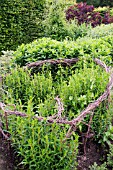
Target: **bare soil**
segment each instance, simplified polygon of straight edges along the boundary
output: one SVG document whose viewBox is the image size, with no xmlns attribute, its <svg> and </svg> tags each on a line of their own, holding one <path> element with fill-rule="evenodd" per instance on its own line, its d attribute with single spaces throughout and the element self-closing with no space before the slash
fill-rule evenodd
<svg viewBox="0 0 113 170">
<path fill-rule="evenodd" d="M 95 161 L 98 165 L 101 165 L 106 159 L 107 151 L 104 150 L 99 144 L 94 142 L 93 140 L 89 140 L 88 142 L 87 140 L 86 150 L 86 154 L 84 154 L 84 152 L 83 145 L 79 146 L 82 148 L 79 148 L 78 163 L 78 168 L 76 169 L 81 170 L 87 170 L 91 169 L 88 167 L 94 164 Z"/>
<path fill-rule="evenodd" d="M 13 154 L 11 154 L 11 153 L 10 144 L 9 146 L 8 142 L 5 142 L 7 141 L 3 139 L 1 135 L 0 136 L 0 170 L 14 170 L 14 163 Z"/>
</svg>

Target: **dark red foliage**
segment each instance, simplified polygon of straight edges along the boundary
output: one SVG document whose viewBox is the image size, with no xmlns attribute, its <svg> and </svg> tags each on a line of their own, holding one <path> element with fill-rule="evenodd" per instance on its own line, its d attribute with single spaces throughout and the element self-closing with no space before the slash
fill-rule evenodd
<svg viewBox="0 0 113 170">
<path fill-rule="evenodd" d="M 113 17 L 110 17 L 109 13 L 107 13 L 109 12 L 105 13 L 104 17 L 101 16 L 99 12 L 95 12 L 94 10 L 94 6 L 92 5 L 87 5 L 87 3 L 80 2 L 82 3 L 79 3 L 69 7 L 66 11 L 66 19 L 69 21 L 75 19 L 77 20 L 78 24 L 86 23 L 87 24 L 91 24 L 93 28 L 94 27 L 97 27 L 95 26 L 102 24 L 100 23 L 107 24 L 112 23 L 113 21 Z"/>
</svg>

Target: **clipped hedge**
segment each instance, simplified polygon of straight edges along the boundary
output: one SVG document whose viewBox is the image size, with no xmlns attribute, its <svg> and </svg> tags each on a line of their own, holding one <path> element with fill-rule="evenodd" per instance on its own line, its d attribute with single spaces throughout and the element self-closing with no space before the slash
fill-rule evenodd
<svg viewBox="0 0 113 170">
<path fill-rule="evenodd" d="M 41 21 L 43 17 L 44 10 L 45 0 L 38 1 L 36 0 L 13 0 L 8 1 L 6 0 L 2 0 L 1 3 L 0 13 L 1 15 L 1 25 L 0 40 L 1 38 L 0 45 L 0 52 L 3 50 L 13 50 L 19 45 L 22 43 L 27 43 L 37 38 L 41 35 L 42 28 Z"/>
<path fill-rule="evenodd" d="M 17 48 L 17 49 L 14 53 L 15 59 L 15 61 L 18 65 L 23 66 L 27 64 L 25 63 L 33 62 L 39 60 L 51 59 L 56 58 L 72 58 L 78 56 L 79 52 L 79 51 L 78 47 L 76 47 L 74 42 L 65 41 L 61 42 L 54 40 L 53 40 L 49 38 L 44 38 L 36 40 L 29 44 L 23 45 L 25 44 L 23 44 Z"/>
<path fill-rule="evenodd" d="M 102 60 L 110 64 L 111 62 L 112 64 L 113 53 L 113 49 L 112 51 L 113 45 L 113 36 L 109 36 L 111 35 L 96 39 L 86 37 L 78 39 L 76 42 L 72 41 L 68 41 L 66 40 L 61 42 L 48 38 L 44 38 L 37 40 L 36 40 L 29 44 L 23 45 L 25 44 L 23 44 L 17 48 L 17 49 L 14 53 L 14 62 L 19 65 L 21 66 L 25 66 L 26 64 L 30 62 L 34 62 L 40 60 L 50 59 L 61 58 L 77 58 L 82 57 L 91 58 L 98 57 Z"/>
<path fill-rule="evenodd" d="M 105 25 L 101 25 L 96 27 L 92 29 L 87 32 L 87 37 L 95 38 L 99 38 L 107 36 L 113 36 L 113 23 L 111 24 Z"/>
</svg>

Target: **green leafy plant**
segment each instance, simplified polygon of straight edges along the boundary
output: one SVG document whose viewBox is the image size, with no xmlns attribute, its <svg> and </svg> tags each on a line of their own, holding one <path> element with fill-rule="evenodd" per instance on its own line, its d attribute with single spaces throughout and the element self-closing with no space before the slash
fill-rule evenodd
<svg viewBox="0 0 113 170">
<path fill-rule="evenodd" d="M 112 169 L 113 167 L 113 144 L 111 144 L 110 147 L 109 152 L 107 156 L 107 165 L 111 167 Z"/>
<path fill-rule="evenodd" d="M 75 42 L 66 40 L 61 42 L 59 41 L 53 40 L 49 38 L 44 38 L 36 40 L 28 44 L 23 44 L 17 48 L 13 55 L 14 55 L 14 62 L 19 65 L 21 66 L 25 66 L 27 63 L 34 62 L 40 60 L 62 58 L 92 58 L 96 57 L 99 58 L 107 64 L 112 64 L 113 54 L 112 50 L 113 46 L 113 37 L 109 35 L 110 36 L 102 37 L 97 39 L 93 39 L 88 37 L 80 38 Z"/>
<path fill-rule="evenodd" d="M 66 126 L 62 126 L 55 124 L 50 124 L 46 122 L 39 122 L 38 120 L 34 120 L 30 118 L 32 113 L 30 113 L 31 111 L 28 113 L 26 113 L 30 116 L 26 119 L 21 118 L 17 117 L 18 118 L 11 117 L 9 121 L 10 122 L 9 127 L 10 132 L 12 135 L 11 134 L 11 139 L 13 143 L 13 147 L 15 147 L 17 152 L 19 156 L 21 156 L 22 160 L 19 164 L 24 168 L 31 169 L 29 170 L 36 169 L 43 169 L 41 170 L 48 169 L 66 169 L 64 170 L 72 169 L 76 169 L 77 162 L 76 161 L 77 152 L 78 144 L 78 135 L 74 134 L 72 138 L 64 143 L 63 142 L 67 128 Z M 29 102 L 29 104 L 29 109 L 31 106 Z"/>
<path fill-rule="evenodd" d="M 23 45 L 25 44 L 23 44 L 17 48 L 18 49 L 14 52 L 15 60 L 14 58 L 15 63 L 21 66 L 23 66 L 27 64 L 25 63 L 33 62 L 39 60 L 51 59 L 60 58 L 70 58 L 75 56 L 79 53 L 79 49 L 78 49 L 75 47 L 73 45 L 74 42 L 69 43 L 68 41 L 61 42 L 54 40 L 53 40 L 50 38 L 44 38 L 36 40 L 29 44 Z M 71 51 L 70 49 L 71 47 Z"/>
<path fill-rule="evenodd" d="M 95 161 L 94 165 L 93 165 L 89 167 L 90 169 L 91 170 L 107 170 L 106 163 L 105 163 L 101 165 L 99 167 Z"/>
<path fill-rule="evenodd" d="M 13 51 L 2 51 L 3 54 L 0 56 L 0 62 L 1 60 L 0 65 L 0 74 L 1 76 L 9 72 L 10 68 L 12 64 L 13 55 Z"/>
<path fill-rule="evenodd" d="M 63 0 L 59 0 L 57 1 L 55 0 L 53 1 L 47 5 L 47 9 L 48 9 L 46 16 L 47 15 L 43 23 L 45 35 L 47 37 L 51 37 L 53 39 L 59 40 L 63 40 L 67 38 L 70 39 L 74 40 L 78 38 L 79 37 L 86 35 L 88 29 L 90 29 L 90 26 L 86 26 L 86 24 L 82 24 L 80 27 L 76 22 L 70 22 L 70 23 L 66 21 L 65 15 L 64 8 L 67 8 L 64 6 L 67 6 L 67 2 L 61 1 Z"/>
<path fill-rule="evenodd" d="M 11 98 L 13 98 L 13 102 L 19 103 L 20 102 L 20 100 L 23 105 L 24 110 L 26 110 L 27 105 L 27 101 L 31 99 L 32 98 L 33 111 L 37 113 L 38 115 L 43 116 L 49 116 L 53 115 L 56 111 L 55 101 L 54 100 L 55 96 L 59 95 L 62 99 L 63 103 L 65 107 L 65 112 L 64 116 L 68 117 L 70 120 L 74 118 L 90 103 L 97 99 L 104 91 L 108 81 L 108 74 L 102 71 L 101 67 L 94 65 L 96 64 L 89 63 L 88 64 L 89 60 L 81 64 L 81 62 L 74 68 L 71 69 L 73 70 L 68 72 L 69 68 L 63 70 L 63 68 L 59 68 L 57 72 L 53 74 L 49 70 L 46 72 L 43 71 L 37 75 L 35 74 L 32 75 L 30 70 L 26 72 L 21 68 L 16 70 L 12 70 L 11 75 L 7 76 L 4 82 L 4 88 L 7 92 L 9 97 L 5 98 L 7 104 Z M 107 112 L 103 113 L 106 109 L 106 102 L 105 105 L 101 105 L 97 110 L 94 117 L 94 122 L 92 125 L 92 127 L 95 132 L 97 137 L 100 137 L 105 131 L 106 127 L 108 123 Z M 87 123 L 89 120 L 89 115 L 86 120 Z M 15 87 L 15 89 L 12 88 Z M 99 128 L 102 127 L 101 129 Z"/>
<path fill-rule="evenodd" d="M 44 16 L 45 0 L 38 1 L 34 0 L 23 0 L 25 1 L 19 0 L 11 0 L 9 1 L 5 0 L 1 2 L 1 6 L 0 10 L 1 16 L 1 25 L 0 40 L 1 38 L 0 45 L 0 54 L 2 50 L 14 50 L 22 43 L 27 43 L 34 40 L 35 39 L 42 35 L 42 21 Z"/>
<path fill-rule="evenodd" d="M 106 12 L 110 12 L 110 7 L 108 6 L 100 7 L 99 5 L 99 7 L 94 9 L 94 11 L 98 12 L 102 15 L 100 16 L 104 16 Z"/>
<path fill-rule="evenodd" d="M 4 103 L 16 104 L 16 110 L 27 113 L 27 117 L 8 116 L 8 131 L 11 135 L 11 139 L 15 148 L 22 159 L 20 163 L 24 168 L 31 169 L 33 168 L 50 169 L 51 166 L 54 169 L 76 169 L 77 161 L 78 136 L 76 132 L 64 143 L 63 141 L 67 132 L 69 125 L 52 124 L 46 120 L 46 117 L 54 115 L 57 111 L 57 110 L 54 98 L 59 95 L 61 97 L 64 108 L 64 112 L 62 112 L 62 116 L 66 119 L 71 120 L 77 117 L 84 108 L 90 103 L 97 99 L 105 90 L 106 86 L 108 83 L 109 75 L 98 66 L 92 62 L 92 59 L 84 58 L 84 60 L 80 61 L 75 65 L 71 68 L 63 68 L 59 66 L 56 74 L 52 74 L 49 68 L 45 71 L 45 65 L 42 69 L 42 71 L 36 74 L 31 71 L 33 70 L 27 70 L 18 67 L 11 70 L 11 74 L 6 76 L 4 79 L 3 85 L 4 89 L 7 93 L 4 93 L 3 98 Z M 106 128 L 109 124 L 109 118 L 108 113 L 106 110 L 106 100 L 96 109 L 94 115 L 91 127 L 95 135 L 95 139 L 102 138 L 102 134 L 106 132 Z M 81 132 L 87 132 L 87 126 L 81 124 Z M 91 116 L 87 115 L 83 121 L 87 124 L 89 121 L 90 117 Z M 35 116 L 45 117 L 42 121 L 32 118 Z"/>
<path fill-rule="evenodd" d="M 88 37 L 97 38 L 108 36 L 113 36 L 113 24 L 110 24 L 106 25 L 101 25 L 94 28 L 88 31 L 87 34 Z"/>
<path fill-rule="evenodd" d="M 110 126 L 108 127 L 106 132 L 105 133 L 103 138 L 103 142 L 105 142 L 109 145 L 111 145 L 111 142 L 109 141 L 113 141 L 113 126 L 112 125 L 108 125 Z"/>
<path fill-rule="evenodd" d="M 88 5 L 94 5 L 96 7 L 103 6 L 101 7 L 106 6 L 111 6 L 112 7 L 113 6 L 113 2 L 110 0 L 77 0 L 77 4 L 79 2 L 87 2 Z"/>
</svg>

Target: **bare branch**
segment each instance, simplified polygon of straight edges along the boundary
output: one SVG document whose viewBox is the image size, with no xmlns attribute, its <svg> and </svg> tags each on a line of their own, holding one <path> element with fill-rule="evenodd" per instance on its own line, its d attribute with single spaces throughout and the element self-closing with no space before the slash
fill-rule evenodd
<svg viewBox="0 0 113 170">
<path fill-rule="evenodd" d="M 7 139 L 9 138 L 3 131 L 1 127 L 0 126 L 0 131 L 4 138 Z"/>
<path fill-rule="evenodd" d="M 99 59 L 95 58 L 94 61 L 94 62 L 100 66 L 105 69 L 106 72 L 110 72 L 110 67 L 107 67 L 106 64 Z"/>
<path fill-rule="evenodd" d="M 62 99 L 58 98 L 58 96 L 54 99 L 57 101 L 58 105 L 58 114 L 57 114 L 59 118 L 60 118 L 63 111 L 64 111 L 63 104 L 62 105 L 61 100 Z"/>
<path fill-rule="evenodd" d="M 56 59 L 42 60 L 28 64 L 26 65 L 28 69 L 29 68 L 38 67 L 44 65 L 42 64 L 48 63 L 52 65 L 58 65 L 59 64 L 67 66 L 65 65 L 70 66 L 73 64 L 74 64 L 80 60 L 77 58 L 73 58 L 71 59 Z"/>
</svg>

